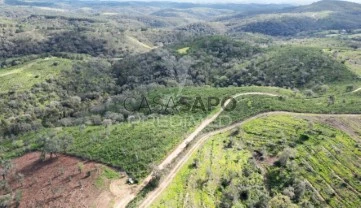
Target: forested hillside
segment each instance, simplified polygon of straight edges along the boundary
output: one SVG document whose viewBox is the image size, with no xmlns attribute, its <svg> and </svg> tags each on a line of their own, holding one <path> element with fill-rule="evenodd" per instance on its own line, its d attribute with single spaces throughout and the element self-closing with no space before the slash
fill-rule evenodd
<svg viewBox="0 0 361 208">
<path fill-rule="evenodd" d="M 226 83 L 215 83 L 222 82 L 220 77 L 224 75 L 226 70 L 235 66 L 254 56 L 261 51 L 259 47 L 251 45 L 247 43 L 233 40 L 223 37 L 208 37 L 192 41 L 184 45 L 157 50 L 121 61 L 114 65 L 113 69 L 118 77 L 118 82 L 126 88 L 141 84 L 149 84 L 153 83 L 168 86 L 174 86 L 182 83 L 189 86 L 196 85 L 215 85 L 226 86 Z M 180 52 L 181 49 L 188 48 L 185 53 Z"/>
<path fill-rule="evenodd" d="M 358 20 L 361 16 L 361 6 L 355 3 L 336 1 L 327 1 L 325 0 L 314 3 L 310 5 L 293 8 L 288 8 L 268 16 L 270 17 L 265 19 L 262 15 L 255 16 L 256 21 L 249 21 L 252 23 L 247 23 L 247 17 L 244 17 L 246 23 L 239 26 L 232 26 L 231 32 L 242 31 L 260 33 L 275 36 L 289 36 L 310 34 L 321 31 L 328 30 L 348 30 L 348 31 L 360 28 L 360 24 Z"/>
<path fill-rule="evenodd" d="M 126 88 L 131 88 L 140 84 L 148 84 L 153 83 L 168 86 L 173 86 L 177 84 L 194 85 L 210 85 L 216 87 L 241 86 L 257 85 L 262 86 L 273 86 L 295 88 L 308 86 L 308 87 L 348 80 L 354 80 L 353 74 L 343 65 L 332 58 L 321 50 L 307 47 L 279 47 L 268 49 L 261 49 L 259 46 L 222 37 L 208 37 L 182 44 L 181 46 L 171 47 L 167 49 L 157 50 L 121 61 L 114 65 L 113 69 L 118 77 L 118 82 Z"/>
<path fill-rule="evenodd" d="M 0 207 L 57 207 L 60 203 L 67 207 L 77 207 L 77 198 L 90 201 L 81 205 L 95 207 L 136 207 L 140 205 L 162 207 L 280 207 L 284 206 L 317 207 L 356 207 L 359 203 L 359 142 L 353 140 L 358 134 L 353 125 L 350 137 L 348 127 L 355 124 L 346 122 L 333 128 L 310 118 L 283 116 L 254 120 L 231 132 L 229 128 L 244 120 L 275 111 L 324 114 L 361 114 L 361 51 L 361 5 L 354 3 L 335 1 L 323 1 L 304 6 L 295 6 L 284 4 L 210 4 L 159 2 L 10 0 L 0 1 L 0 175 Z M 339 157 L 344 152 L 350 162 Z M 71 195 L 63 194 L 71 189 Z M 45 188 L 39 186 L 46 181 Z"/>
</svg>

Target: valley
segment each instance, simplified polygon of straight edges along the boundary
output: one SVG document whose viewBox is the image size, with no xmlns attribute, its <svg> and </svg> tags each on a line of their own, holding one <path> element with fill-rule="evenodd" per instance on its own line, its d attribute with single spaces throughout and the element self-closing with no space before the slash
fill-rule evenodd
<svg viewBox="0 0 361 208">
<path fill-rule="evenodd" d="M 92 1 L 0 0 L 0 174 L 0 207 L 251 207 L 267 208 L 296 207 L 358 207 L 361 203 L 360 135 L 361 115 L 361 45 L 360 4 L 335 0 L 315 2 L 309 5 L 271 4 L 156 2 Z"/>
</svg>

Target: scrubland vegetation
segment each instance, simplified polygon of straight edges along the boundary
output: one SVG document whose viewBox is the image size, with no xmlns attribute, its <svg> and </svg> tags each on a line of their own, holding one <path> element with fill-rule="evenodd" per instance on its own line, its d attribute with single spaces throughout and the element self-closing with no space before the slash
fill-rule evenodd
<svg viewBox="0 0 361 208">
<path fill-rule="evenodd" d="M 224 126 L 224 124 L 229 124 L 230 118 L 232 123 L 243 120 L 247 118 L 261 113 L 273 111 L 283 111 L 303 113 L 312 113 L 325 114 L 329 113 L 336 114 L 360 114 L 360 107 L 359 109 L 360 102 L 359 95 L 356 93 L 352 93 L 347 89 L 351 86 L 342 86 L 335 87 L 341 91 L 341 93 L 336 91 L 332 92 L 332 89 L 328 88 L 329 92 L 322 95 L 317 95 L 313 90 L 305 90 L 302 94 L 295 92 L 290 96 L 285 96 L 281 95 L 277 98 L 271 98 L 266 96 L 242 97 L 237 98 L 237 108 L 230 112 L 224 111 L 215 123 L 217 125 Z M 343 88 L 345 92 L 342 92 Z"/>
<path fill-rule="evenodd" d="M 126 171 L 139 180 L 152 170 L 152 166 L 158 162 L 181 141 L 184 136 L 219 105 L 208 108 L 209 97 L 217 97 L 221 100 L 242 92 L 268 92 L 280 95 L 274 98 L 260 96 L 238 97 L 236 109 L 224 112 L 214 125 L 208 127 L 207 131 L 239 121 L 260 113 L 279 110 L 296 112 L 331 113 L 360 113 L 358 93 L 350 93 L 359 86 L 359 81 L 347 67 L 319 49 L 291 46 L 266 49 L 223 37 L 215 37 L 206 39 L 199 39 L 192 43 L 187 52 L 186 61 L 184 55 L 172 49 L 157 49 L 153 52 L 129 57 L 129 59 L 119 61 L 113 67 L 110 62 L 92 60 L 73 63 L 72 69 L 59 71 L 58 77 L 34 84 L 31 91 L 4 93 L 3 98 L 10 101 L 2 103 L 4 115 L 2 125 L 3 139 L 13 156 L 18 156 L 24 152 L 41 148 L 34 143 L 42 132 L 48 132 L 57 127 L 62 127 L 61 132 L 70 134 L 75 140 L 66 153 L 108 164 Z M 154 124 L 153 118 L 159 118 L 162 114 L 167 117 L 159 119 L 166 123 L 173 121 L 178 124 L 183 119 L 197 119 L 181 127 L 174 126 L 163 129 Z M 15 150 L 12 145 L 20 139 L 25 144 Z M 285 88 L 259 87 L 239 87 L 249 85 L 276 86 Z M 192 56 L 205 57 L 204 61 L 199 62 L 192 60 Z M 190 64 L 190 69 L 175 63 L 179 61 Z M 127 107 L 123 105 L 128 98 L 135 98 Z M 143 106 L 145 97 L 151 106 Z M 141 110 L 130 111 L 128 107 L 137 109 L 142 105 Z M 201 68 L 207 62 L 211 68 Z M 131 123 L 139 119 L 145 121 L 140 123 Z M 199 79 L 200 73 L 204 73 L 204 79 Z M 183 101 L 183 97 L 190 97 L 189 101 Z M 197 104 L 197 96 L 203 102 Z M 160 103 L 153 103 L 155 99 L 160 99 Z M 189 105 L 196 108 L 181 108 Z M 224 67 L 225 71 L 219 71 L 219 67 Z M 213 66 L 213 62 L 223 64 Z M 195 63 L 203 63 L 200 65 L 191 66 Z M 223 89 L 214 87 L 229 86 Z M 16 104 L 10 100 L 17 100 Z M 146 140 L 151 143 L 140 142 Z M 177 88 L 180 84 L 183 88 Z M 123 132 L 129 132 L 128 136 Z M 123 148 L 126 152 L 122 153 Z"/>
<path fill-rule="evenodd" d="M 358 175 L 360 171 L 357 164 L 360 151 L 357 139 L 327 125 L 297 117 L 281 115 L 277 116 L 268 116 L 247 122 L 239 128 L 212 137 L 206 143 L 188 162 L 177 175 L 175 179 L 160 198 L 154 203 L 153 207 L 181 207 L 186 206 L 205 207 L 231 207 L 235 206 L 258 207 L 278 207 L 282 206 L 291 207 L 299 206 L 304 207 L 314 206 L 319 207 L 338 207 L 343 206 L 350 207 L 357 206 L 360 194 L 359 189 Z"/>
<path fill-rule="evenodd" d="M 360 26 L 360 5 L 348 2 L 322 1 L 307 6 L 293 7 L 286 5 L 244 5 L 173 3 L 105 2 L 61 1 L 57 2 L 10 0 L 0 3 L 0 168 L 3 178 L 1 185 L 6 186 L 9 174 L 14 167 L 11 160 L 33 151 L 40 151 L 41 159 L 56 158 L 57 154 L 65 154 L 105 164 L 127 173 L 136 183 L 141 181 L 206 118 L 214 114 L 228 98 L 243 92 L 262 92 L 276 94 L 276 97 L 253 95 L 236 97 L 237 105 L 225 111 L 201 133 L 223 128 L 264 112 L 285 111 L 302 113 L 361 114 Z M 341 131 L 320 123 L 292 116 L 273 116 L 248 122 L 238 129 L 211 138 L 193 157 L 154 205 L 156 207 L 266 207 L 294 206 L 307 207 L 355 207 L 360 204 L 359 168 L 357 164 L 359 153 L 358 141 Z M 103 179 L 117 179 L 116 172 L 104 171 L 97 184 L 102 187 Z"/>
<path fill-rule="evenodd" d="M 110 123 L 99 126 L 85 127 L 87 126 L 71 127 L 65 127 L 61 129 L 48 129 L 38 132 L 27 134 L 19 138 L 16 143 L 9 143 L 3 147 L 8 148 L 7 157 L 19 156 L 28 151 L 41 150 L 45 147 L 46 153 L 61 152 L 80 157 L 85 159 L 94 160 L 124 170 L 135 179 L 141 179 L 147 175 L 165 156 L 170 151 L 204 118 L 202 117 L 194 117 L 189 115 L 189 117 L 183 116 L 169 116 L 162 118 L 155 118 L 143 121 L 139 120 L 132 121 L 134 122 L 115 125 Z M 39 138 L 48 138 L 43 144 L 39 142 Z"/>
</svg>

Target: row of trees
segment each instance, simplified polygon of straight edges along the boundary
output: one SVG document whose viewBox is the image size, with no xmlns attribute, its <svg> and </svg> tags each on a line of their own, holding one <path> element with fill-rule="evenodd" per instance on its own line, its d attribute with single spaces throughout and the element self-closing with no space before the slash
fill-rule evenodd
<svg viewBox="0 0 361 208">
<path fill-rule="evenodd" d="M 45 160 L 47 155 L 50 154 L 50 158 L 53 158 L 53 156 L 57 157 L 57 153 L 66 153 L 68 149 L 71 145 L 72 144 L 74 139 L 71 135 L 64 133 L 55 132 L 51 132 L 46 134 L 42 135 L 38 138 L 37 145 L 39 145 L 41 152 L 41 156 L 40 156 L 42 160 Z"/>
</svg>

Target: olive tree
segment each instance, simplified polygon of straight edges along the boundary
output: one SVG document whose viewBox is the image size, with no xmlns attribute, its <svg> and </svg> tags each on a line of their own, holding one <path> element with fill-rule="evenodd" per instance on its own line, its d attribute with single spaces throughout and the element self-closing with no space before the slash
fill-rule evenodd
<svg viewBox="0 0 361 208">
<path fill-rule="evenodd" d="M 10 160 L 5 159 L 1 159 L 0 163 L 1 169 L 0 167 L 0 172 L 2 176 L 2 179 L 5 180 L 6 180 L 7 175 L 11 172 L 11 170 L 13 167 L 13 165 Z"/>
</svg>

